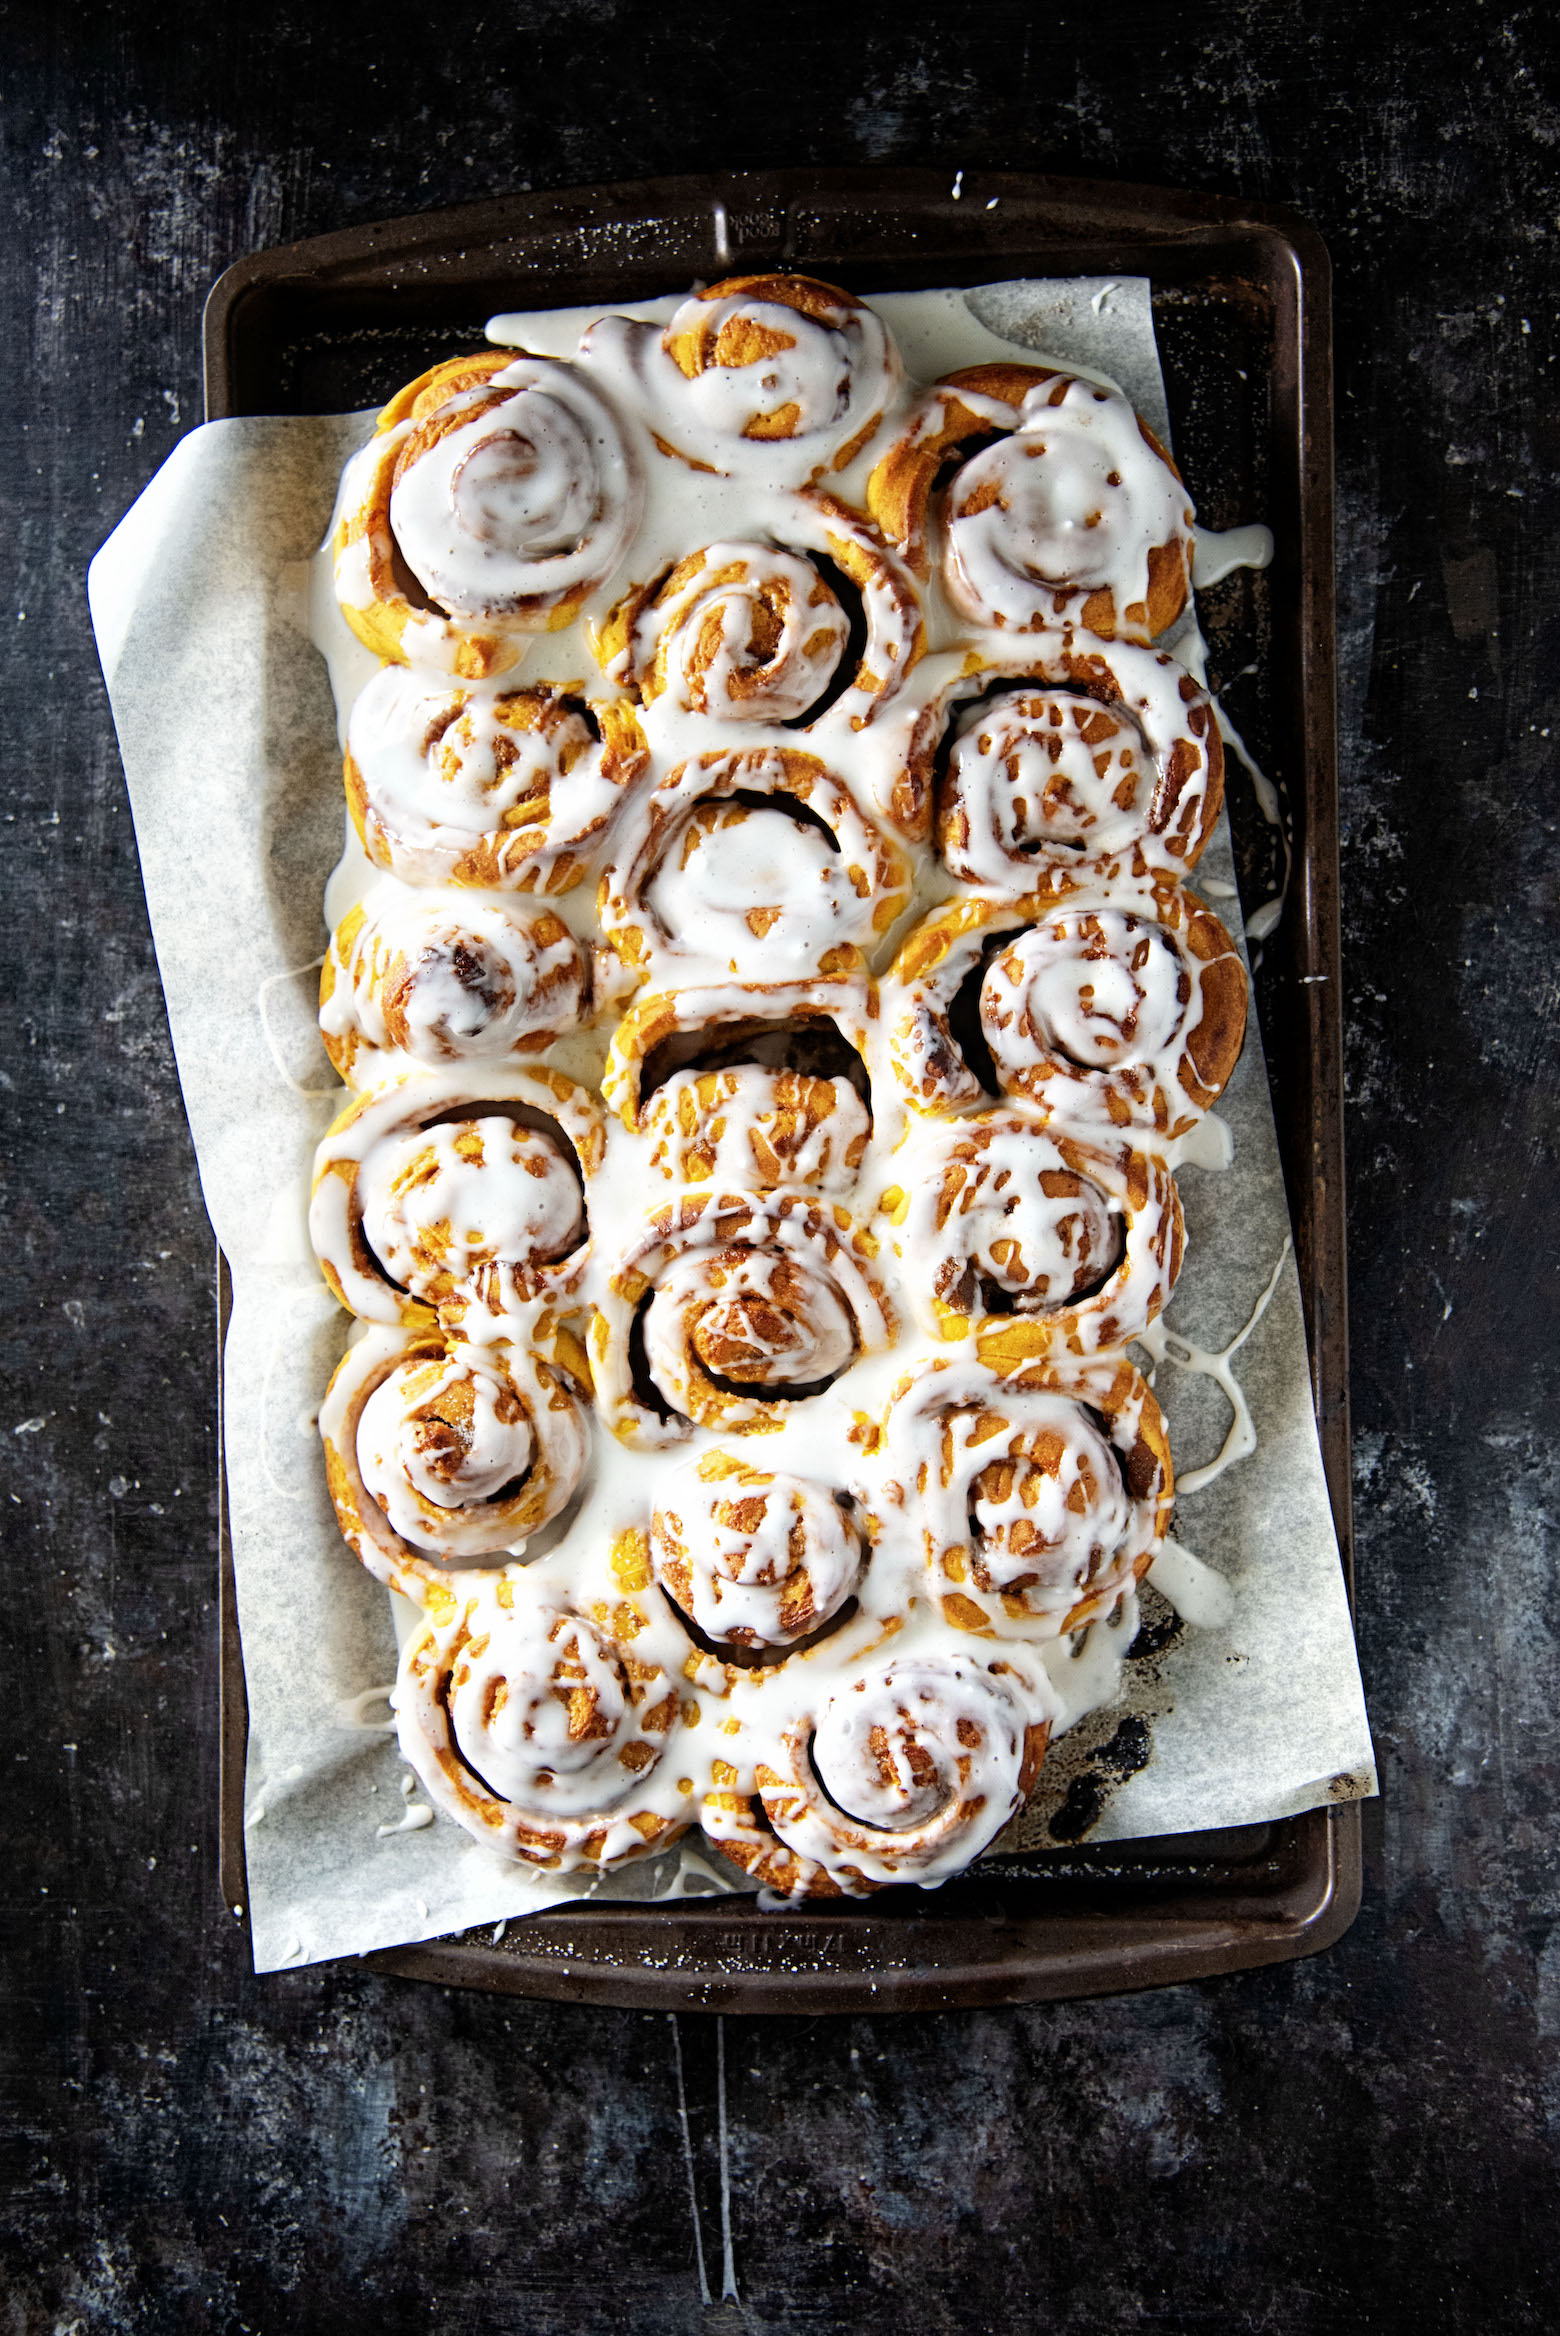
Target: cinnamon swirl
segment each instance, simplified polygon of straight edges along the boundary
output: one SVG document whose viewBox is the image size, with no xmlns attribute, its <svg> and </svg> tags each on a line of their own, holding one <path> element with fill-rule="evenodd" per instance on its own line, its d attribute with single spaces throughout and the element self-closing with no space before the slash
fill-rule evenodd
<svg viewBox="0 0 1560 2336">
<path fill-rule="evenodd" d="M 752 980 L 792 981 L 851 972 L 897 920 L 909 899 L 911 879 L 907 854 L 861 815 L 850 795 L 815 757 L 787 747 L 758 747 L 709 753 L 681 765 L 638 799 L 623 823 L 600 884 L 599 913 L 609 938 L 626 964 L 661 979 L 705 965 Z"/>
<path fill-rule="evenodd" d="M 892 1474 L 883 1529 L 919 1551 L 945 1618 L 958 1629 L 1045 1639 L 1078 1629 L 1108 1613 L 1154 1560 L 1167 1527 L 1173 1500 L 1173 1471 L 1162 1416 L 1143 1376 L 1122 1356 L 1081 1364 L 1032 1362 L 1005 1343 L 1029 1325 L 1004 1324 L 981 1339 L 975 1362 L 934 1362 L 901 1385 L 890 1408 L 886 1449 Z"/>
<path fill-rule="evenodd" d="M 1123 1144 L 1090 1144 L 1013 1111 L 986 1111 L 968 1119 L 931 1121 L 914 1128 L 895 1163 L 899 1181 L 883 1196 L 921 1321 L 947 1339 L 961 1337 L 984 1318 L 1011 1316 L 1018 1344 L 1030 1358 L 1061 1351 L 1082 1355 L 1123 1346 L 1157 1317 L 1174 1287 L 1185 1247 L 1182 1213 L 1173 1177 L 1163 1161 Z"/>
<path fill-rule="evenodd" d="M 366 645 L 385 660 L 433 667 L 471 679 L 502 672 L 518 660 L 526 634 L 565 626 L 622 562 L 639 521 L 643 486 L 610 407 L 585 372 L 571 365 L 509 352 L 486 352 L 440 364 L 401 391 L 381 413 L 375 437 L 347 468 L 333 541 L 336 592 L 346 619 Z"/>
<path fill-rule="evenodd" d="M 346 1083 L 362 1089 L 415 1063 L 429 1065 L 503 1063 L 518 1055 L 535 1055 L 580 1024 L 590 1005 L 590 973 L 580 943 L 554 913 L 452 893 L 407 890 L 392 881 L 379 886 L 344 919 L 332 937 L 321 978 L 320 1025 L 331 1062 Z"/>
<path fill-rule="evenodd" d="M 957 611 L 974 627 L 1027 632 L 1072 625 L 1103 638 L 1147 644 L 1175 623 L 1188 601 L 1194 511 L 1169 454 L 1119 391 L 1052 369 L 999 362 L 951 374 L 931 392 L 872 475 L 867 494 L 873 515 L 921 576 L 929 573 L 928 518 L 934 499 L 939 506 L 941 579 Z M 952 459 L 959 463 L 945 489 L 936 483 Z"/>
<path fill-rule="evenodd" d="M 957 1648 L 889 1662 L 857 1677 L 791 1719 L 780 1734 L 776 1757 L 757 1760 L 753 1796 L 719 1787 L 706 1798 L 702 1822 L 723 1852 L 780 1900 L 857 1896 L 898 1881 L 933 1887 L 980 1854 L 1027 1798 L 1043 1759 L 1055 1704 L 1041 1671 L 1015 1653 L 989 1656 Z"/>
<path fill-rule="evenodd" d="M 536 1340 L 547 1335 L 540 1315 L 532 1315 L 528 1338 L 477 1347 L 437 1332 L 371 1327 L 352 1344 L 334 1376 L 319 1416 L 329 1487 L 343 1537 L 372 1574 L 400 1593 L 447 1616 L 455 1610 L 452 1572 L 502 1567 L 565 1508 L 582 1482 L 590 1436 L 577 1384 L 561 1363 L 536 1351 Z"/>
<path fill-rule="evenodd" d="M 453 689 L 422 674 L 387 665 L 353 703 L 344 768 L 348 808 L 368 859 L 408 883 L 466 885 L 560 894 L 579 882 L 627 790 L 647 769 L 647 751 L 633 709 L 621 701 L 589 701 L 564 686 Z"/>
<path fill-rule="evenodd" d="M 463 1601 L 454 1620 L 430 1619 L 405 1647 L 394 1699 L 401 1750 L 436 1807 L 496 1853 L 555 1871 L 614 1866 L 675 1839 L 687 1824 L 664 1810 L 664 1747 L 679 1710 L 678 1692 L 660 1669 L 614 1639 L 606 1628 L 522 1577 L 507 1575 Z"/>
<path fill-rule="evenodd" d="M 744 1434 L 779 1429 L 797 1406 L 820 1396 L 864 1354 L 888 1347 L 896 1328 L 890 1302 L 872 1270 L 874 1244 L 839 1207 L 827 1210 L 801 1194 L 693 1194 L 652 1212 L 645 1230 L 615 1265 L 590 1331 L 589 1347 L 598 1400 L 615 1434 L 650 1447 L 686 1438 L 697 1427 Z"/>
<path fill-rule="evenodd" d="M 893 1062 L 910 1097 L 922 1110 L 961 1107 L 998 1093 L 1025 1100 L 1049 1118 L 1148 1134 L 1166 1143 L 1190 1129 L 1218 1097 L 1235 1066 L 1244 1038 L 1247 977 L 1226 930 L 1199 899 L 1161 881 L 1153 885 L 1074 895 L 1060 908 L 1037 899 L 1006 904 L 965 899 L 929 920 L 905 942 L 890 985 Z"/>
<path fill-rule="evenodd" d="M 604 1154 L 601 1112 L 589 1093 L 556 1071 L 507 1068 L 485 1072 L 476 1088 L 468 1071 L 405 1075 L 349 1104 L 318 1147 L 310 1215 L 311 1237 L 326 1279 L 344 1306 L 366 1320 L 422 1327 L 435 1320 L 470 1337 L 498 1335 L 534 1299 L 566 1300 L 580 1279 L 589 1237 L 587 1192 Z"/>
<path fill-rule="evenodd" d="M 579 359 L 618 396 L 641 411 L 658 448 L 693 467 L 799 487 L 828 468 L 842 470 L 873 434 L 902 377 L 897 350 L 876 314 L 846 291 L 803 275 L 773 274 L 726 278 L 680 304 L 665 328 L 608 315 L 589 328 Z"/>
</svg>

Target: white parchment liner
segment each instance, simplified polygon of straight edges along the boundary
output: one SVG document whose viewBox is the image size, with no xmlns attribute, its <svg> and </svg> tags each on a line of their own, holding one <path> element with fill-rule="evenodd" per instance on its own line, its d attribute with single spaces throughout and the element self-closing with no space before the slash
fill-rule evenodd
<svg viewBox="0 0 1560 2336">
<path fill-rule="evenodd" d="M 308 636 L 308 563 L 326 528 L 341 466 L 373 426 L 361 416 L 216 421 L 184 439 L 97 556 L 88 579 L 92 615 L 125 767 L 174 1047 L 208 1210 L 232 1271 L 234 1303 L 225 1356 L 225 1455 L 250 1722 L 246 1843 L 255 1963 L 260 1971 L 437 1936 L 579 1896 L 650 1898 L 726 1885 L 703 1843 L 599 1880 L 593 1891 L 503 1864 L 402 1796 L 402 1769 L 376 1690 L 394 1679 L 397 1646 L 388 1598 L 341 1544 L 327 1494 L 314 1418 L 350 1326 L 319 1280 L 303 1220 L 312 1152 L 341 1098 L 313 1026 L 324 884 L 342 848 L 342 802 L 336 718 L 324 663 Z M 1228 1625 L 1183 1631 L 1159 1666 L 1128 1665 L 1111 1724 L 1136 1707 L 1152 1717 L 1152 1759 L 1106 1803 L 1091 1840 L 1246 1824 L 1375 1790 L 1370 1743 L 1311 1405 L 1298 1282 L 1286 1257 L 1269 1307 L 1235 1363 L 1260 1435 L 1256 1453 L 1177 1505 L 1176 1537 L 1225 1575 L 1234 1597 Z M 1162 434 L 1168 427 L 1146 281 L 1092 279 L 988 287 L 935 311 L 878 303 L 921 378 L 1020 347 L 1108 373 Z M 1236 1143 L 1230 1171 L 1181 1170 L 1190 1259 L 1169 1315 L 1182 1336 L 1218 1350 L 1243 1328 L 1282 1255 L 1289 1224 L 1255 1015 L 1241 1064 L 1219 1107 Z M 1178 1476 L 1218 1451 L 1230 1415 L 1210 1380 L 1165 1364 L 1155 1384 L 1169 1416 Z M 1238 933 L 1227 828 L 1222 824 L 1193 881 Z M 530 321 L 528 345 L 566 354 L 590 312 Z"/>
</svg>

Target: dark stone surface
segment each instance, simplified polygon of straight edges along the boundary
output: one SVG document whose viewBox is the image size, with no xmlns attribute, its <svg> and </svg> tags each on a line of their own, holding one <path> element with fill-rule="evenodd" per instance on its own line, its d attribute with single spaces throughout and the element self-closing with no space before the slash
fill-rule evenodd
<svg viewBox="0 0 1560 2336">
<path fill-rule="evenodd" d="M 1560 412 L 1554 383 L 1560 104 L 1552 11 L 1213 0 L 1204 10 L 814 9 L 760 16 L 582 0 L 439 11 L 382 7 L 2 12 L 6 534 L 4 645 L 4 1212 L 18 1266 L 6 1315 L 5 2019 L 0 2330 L 609 2330 L 1553 2328 L 1560 1971 L 1554 1591 L 1560 660 Z M 254 1981 L 216 1885 L 210 1240 L 179 1104 L 124 795 L 81 591 L 87 558 L 198 412 L 198 305 L 213 275 L 244 249 L 473 194 L 727 164 L 817 160 L 1048 167 L 1292 201 L 1330 238 L 1338 273 L 1342 710 L 1360 1620 L 1386 1792 L 1369 1814 L 1365 1912 L 1321 1961 L 1133 1999 L 919 2020 L 713 2021 L 530 2006 L 340 1971 Z M 685 2066 L 692 2193 L 678 2112 L 678 2047 Z"/>
</svg>

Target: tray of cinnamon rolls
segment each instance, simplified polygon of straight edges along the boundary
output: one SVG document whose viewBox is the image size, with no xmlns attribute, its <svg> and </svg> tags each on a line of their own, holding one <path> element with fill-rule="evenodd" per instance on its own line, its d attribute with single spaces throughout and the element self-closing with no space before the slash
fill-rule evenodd
<svg viewBox="0 0 1560 2336">
<path fill-rule="evenodd" d="M 744 1894 L 696 1903 L 557 1906 L 491 1947 L 472 1937 L 392 1954 L 391 1966 L 548 1993 L 785 2008 L 979 2000 L 1131 1984 L 1304 1950 L 1348 1917 L 1346 1812 L 1156 1853 L 992 1857 L 1082 1712 L 1110 1696 L 1173 1520 L 1177 1461 L 1145 1348 L 1187 1257 L 1177 1164 L 1194 1157 L 1245 1042 L 1248 973 L 1197 868 L 1225 806 L 1226 744 L 1203 665 L 1187 655 L 1200 489 L 1123 390 L 1088 367 L 991 355 L 926 376 L 877 292 L 900 266 L 938 283 L 1174 266 L 1196 341 L 1196 271 L 1285 285 L 1281 226 L 1083 189 L 1068 221 L 1039 181 L 949 223 L 945 188 L 906 180 L 863 212 L 795 186 L 784 203 L 673 181 L 659 195 L 690 264 L 566 264 L 563 247 L 606 216 L 590 196 L 522 199 L 440 247 L 463 257 L 374 348 L 378 419 L 343 474 L 328 543 L 348 837 L 319 984 L 319 1030 L 343 1092 L 314 1160 L 308 1238 L 351 1332 L 319 1411 L 320 1457 L 343 1548 L 396 1596 L 398 1747 L 439 1825 L 571 1887 L 691 1848 Z M 429 222 L 320 251 L 306 286 L 315 322 L 407 279 Z M 1228 519 L 1289 519 L 1291 569 L 1318 556 L 1299 429 Z M 245 411 L 243 301 L 265 287 L 264 261 L 220 295 L 207 329 L 217 410 Z M 1298 849 L 1319 870 L 1325 951 L 1328 742 L 1314 699 L 1295 701 L 1311 790 Z M 1282 696 L 1324 652 L 1314 604 L 1262 619 Z M 1314 1174 L 1337 1130 L 1292 1186 L 1304 1271 L 1333 1270 Z M 1274 396 L 1299 411 L 1296 344 L 1251 302 Z M 1312 1361 L 1323 1405 L 1339 1406 L 1339 1314 Z M 523 317 L 582 302 L 556 349 Z"/>
</svg>

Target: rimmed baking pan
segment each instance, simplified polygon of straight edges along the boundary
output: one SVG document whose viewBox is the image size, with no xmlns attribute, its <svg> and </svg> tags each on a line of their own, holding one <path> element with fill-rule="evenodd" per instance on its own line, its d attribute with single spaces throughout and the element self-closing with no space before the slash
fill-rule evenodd
<svg viewBox="0 0 1560 2336">
<path fill-rule="evenodd" d="M 1286 794 L 1296 863 L 1286 915 L 1264 951 L 1256 987 L 1293 1228 L 1322 1453 L 1345 1572 L 1351 1578 L 1333 637 L 1331 355 L 1328 258 L 1316 233 L 1286 211 L 1188 193 L 1014 174 L 836 170 L 706 175 L 519 196 L 349 230 L 243 259 L 215 285 L 205 311 L 206 417 L 343 411 L 379 401 L 388 386 L 476 343 L 495 311 L 640 299 L 723 274 L 795 266 L 866 292 L 1054 274 L 1148 276 L 1178 451 L 1209 526 L 1262 514 L 1280 547 L 1272 567 L 1199 604 L 1216 676 L 1259 665 L 1266 683 L 1251 740 Z M 1349 1802 L 1257 1827 L 1090 1847 L 1085 1843 L 986 1862 L 934 1893 L 891 1889 L 863 1905 L 762 1916 L 746 1898 L 564 1908 L 514 1922 L 498 1946 L 485 1931 L 365 1957 L 381 1971 L 520 1994 L 639 2007 L 806 2013 L 964 2006 L 1083 1995 L 1182 1981 L 1316 1952 L 1343 1933 L 1360 1900 L 1360 1809 Z M 222 1878 L 229 1905 L 245 1904 L 242 1817 L 246 1722 L 224 1499 L 222 1506 Z M 1246 898 L 1271 891 L 1273 836 L 1235 790 L 1231 813 Z M 218 1363 L 226 1319 L 226 1267 L 219 1257 Z"/>
</svg>

